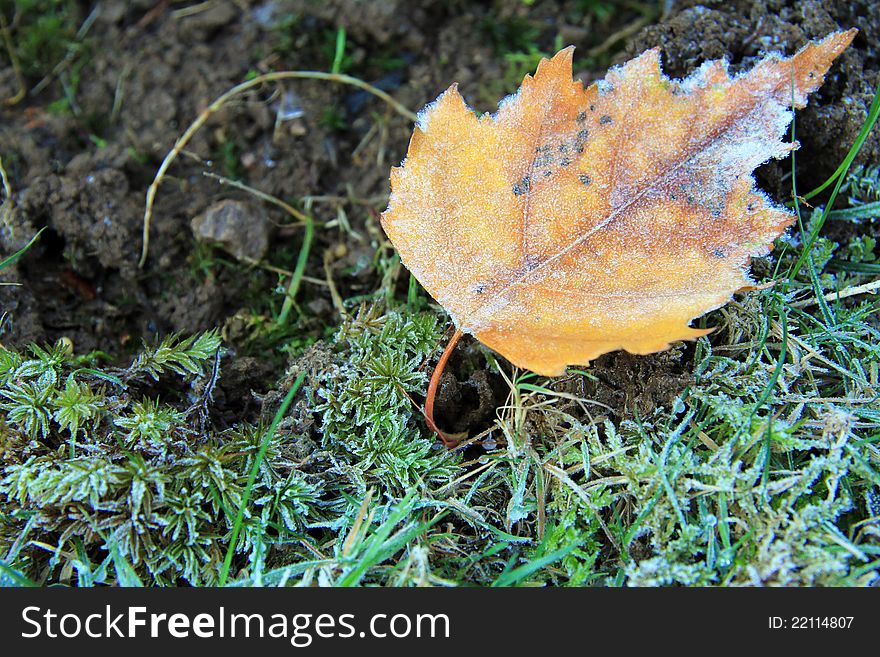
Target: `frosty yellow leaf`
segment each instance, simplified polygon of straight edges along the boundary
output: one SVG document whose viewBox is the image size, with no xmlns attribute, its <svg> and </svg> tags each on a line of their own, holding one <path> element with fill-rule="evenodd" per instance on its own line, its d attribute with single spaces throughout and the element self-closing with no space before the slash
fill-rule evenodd
<svg viewBox="0 0 880 657">
<path fill-rule="evenodd" d="M 661 72 L 658 49 L 647 51 L 587 88 L 572 79 L 572 47 L 539 64 L 535 77 L 527 76 L 518 92 L 502 102 L 496 115 L 475 116 L 453 85 L 420 113 L 405 161 L 391 173 L 392 196 L 381 222 L 404 262 L 428 292 L 450 313 L 456 325 L 517 365 L 545 375 L 562 375 L 567 364 L 585 364 L 605 352 L 621 349 L 640 355 L 666 349 L 673 341 L 696 338 L 708 332 L 689 327 L 690 321 L 728 302 L 734 292 L 752 284 L 748 271 L 749 257 L 765 254 L 793 217 L 756 189 L 751 172 L 766 160 L 785 157 L 794 146 L 783 141 L 794 107 L 804 107 L 808 95 L 820 86 L 831 63 L 851 42 L 857 30 L 848 30 L 808 45 L 791 58 L 769 55 L 747 73 L 731 79 L 724 61 L 708 62 L 684 81 L 672 81 Z"/>
</svg>

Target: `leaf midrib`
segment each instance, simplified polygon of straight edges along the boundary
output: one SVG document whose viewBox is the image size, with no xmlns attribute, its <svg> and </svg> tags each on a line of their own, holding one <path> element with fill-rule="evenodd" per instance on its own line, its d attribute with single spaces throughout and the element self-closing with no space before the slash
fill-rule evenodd
<svg viewBox="0 0 880 657">
<path fill-rule="evenodd" d="M 510 291 L 536 276 L 585 243 L 591 236 L 605 228 L 641 200 L 650 192 L 658 188 L 679 170 L 703 152 L 722 135 L 730 131 L 733 126 L 743 121 L 759 108 L 779 102 L 771 98 L 761 103 L 756 103 L 740 114 L 734 116 L 717 130 L 709 135 L 692 148 L 689 154 L 661 175 L 655 178 L 641 190 L 632 196 L 629 200 L 609 214 L 607 218 L 529 271 L 518 274 L 508 284 L 466 317 L 462 318 L 461 323 L 466 324 L 494 305 Z M 777 90 L 782 84 L 778 84 L 767 91 Z M 754 185 L 753 175 L 750 171 L 749 175 Z M 738 82 L 742 85 L 748 76 Z"/>
</svg>

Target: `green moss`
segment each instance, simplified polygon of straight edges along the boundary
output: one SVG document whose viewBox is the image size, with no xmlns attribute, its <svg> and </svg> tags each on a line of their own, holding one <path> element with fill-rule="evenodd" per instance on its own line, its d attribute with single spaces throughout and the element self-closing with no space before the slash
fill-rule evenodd
<svg viewBox="0 0 880 657">
<path fill-rule="evenodd" d="M 14 14 L 18 17 L 17 26 L 14 36 L 15 49 L 23 74 L 28 77 L 32 78 L 45 76 L 61 61 L 69 50 L 78 47 L 76 36 L 77 28 L 77 21 L 81 19 L 77 6 L 68 0 L 17 0 L 13 2 L 0 2 L 0 10 L 8 17 Z"/>
<path fill-rule="evenodd" d="M 185 339 L 171 337 L 141 353 L 127 369 L 101 371 L 77 367 L 61 345 L 51 349 L 32 348 L 28 359 L 12 351 L 0 351 L 0 393 L 6 413 L 0 486 L 0 550 L 12 557 L 6 566 L 38 581 L 63 581 L 74 568 L 93 584 L 133 575 L 147 583 L 164 584 L 185 580 L 193 584 L 215 584 L 221 557 L 219 541 L 228 535 L 232 517 L 238 508 L 249 465 L 263 436 L 260 428 L 247 425 L 220 431 L 198 431 L 199 418 L 215 374 L 212 364 L 220 346 L 218 334 L 211 332 Z M 247 527 L 236 549 L 245 554 L 270 532 L 280 539 L 302 530 L 306 523 L 323 517 L 318 510 L 321 486 L 293 467 L 276 459 L 262 469 L 247 509 Z M 161 381 L 174 389 L 174 378 L 182 389 L 191 388 L 176 399 L 160 400 L 152 395 L 149 381 Z M 270 453 L 276 456 L 291 439 L 290 431 L 273 436 Z"/>
<path fill-rule="evenodd" d="M 323 446 L 338 449 L 366 483 L 376 484 L 399 493 L 413 486 L 447 480 L 456 471 L 455 460 L 445 453 L 433 451 L 433 439 L 423 437 L 414 416 L 412 395 L 421 394 L 428 378 L 420 366 L 435 347 L 440 337 L 437 317 L 432 313 L 409 314 L 393 311 L 381 316 L 374 306 L 361 308 L 357 315 L 344 324 L 337 335 L 336 344 L 344 349 L 342 358 L 323 373 L 319 387 L 315 391 L 315 411 L 321 414 Z"/>
</svg>

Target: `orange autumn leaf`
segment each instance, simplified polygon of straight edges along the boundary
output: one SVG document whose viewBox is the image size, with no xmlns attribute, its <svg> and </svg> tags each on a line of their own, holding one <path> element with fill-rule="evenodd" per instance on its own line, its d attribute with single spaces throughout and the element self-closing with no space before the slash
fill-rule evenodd
<svg viewBox="0 0 880 657">
<path fill-rule="evenodd" d="M 724 61 L 708 62 L 684 81 L 672 81 L 661 72 L 658 48 L 609 71 L 605 80 L 585 88 L 572 80 L 572 47 L 539 64 L 535 77 L 527 76 L 518 92 L 501 102 L 497 114 L 477 116 L 466 105 L 454 84 L 421 112 L 404 162 L 391 173 L 392 195 L 381 223 L 406 265 L 424 287 L 449 313 L 457 326 L 518 365 L 544 375 L 561 375 L 568 364 L 585 364 L 603 353 L 619 349 L 641 355 L 666 349 L 674 341 L 697 338 L 709 332 L 688 327 L 692 320 L 727 303 L 735 292 L 753 284 L 747 269 L 751 257 L 766 254 L 794 217 L 756 189 L 752 171 L 767 160 L 786 156 L 796 146 L 782 141 L 793 114 L 821 84 L 832 62 L 856 36 L 853 28 L 808 45 L 790 58 L 768 55 L 747 73 L 731 79 Z"/>
</svg>

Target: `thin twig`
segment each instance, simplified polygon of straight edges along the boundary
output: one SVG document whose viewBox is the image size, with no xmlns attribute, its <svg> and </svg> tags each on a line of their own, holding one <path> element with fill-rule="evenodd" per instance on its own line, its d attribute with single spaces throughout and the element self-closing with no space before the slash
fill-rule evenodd
<svg viewBox="0 0 880 657">
<path fill-rule="evenodd" d="M 49 73 L 32 88 L 30 92 L 31 96 L 38 94 L 66 69 L 80 52 L 75 48 L 69 45 L 65 56 Z M 100 14 L 100 5 L 99 3 L 85 19 L 79 28 L 74 38 L 74 42 L 78 44 L 82 42 L 85 37 Z"/>
<path fill-rule="evenodd" d="M 487 469 L 496 467 L 500 462 L 496 460 L 491 460 L 470 471 L 451 481 L 436 491 L 438 494 L 442 494 L 460 484 L 466 480 L 473 477 Z"/>
<path fill-rule="evenodd" d="M 140 30 L 145 28 L 163 13 L 170 3 L 170 0 L 160 0 L 154 7 L 144 14 L 141 18 L 135 25 L 136 28 Z"/>
<path fill-rule="evenodd" d="M 348 557 L 352 552 L 357 541 L 360 537 L 361 528 L 365 521 L 368 527 L 372 520 L 373 511 L 370 511 L 369 516 L 367 512 L 374 493 L 373 488 L 369 488 L 366 492 L 357 513 L 356 517 L 343 544 L 341 552 L 343 557 Z"/>
<path fill-rule="evenodd" d="M 826 294 L 821 298 L 827 302 L 831 302 L 858 295 L 868 293 L 875 293 L 880 287 L 880 279 L 862 285 L 849 287 L 839 291 L 833 291 Z M 810 299 L 800 301 L 790 304 L 792 308 L 802 308 L 814 305 L 820 302 L 818 297 L 814 297 Z"/>
<path fill-rule="evenodd" d="M 17 104 L 26 96 L 26 88 L 23 74 L 22 73 L 19 59 L 12 40 L 9 25 L 3 12 L 0 12 L 0 28 L 6 49 L 9 55 L 18 90 L 13 96 L 3 100 L 3 105 L 10 106 Z"/>
<path fill-rule="evenodd" d="M 269 263 L 244 256 L 238 258 L 245 264 L 263 269 L 290 278 L 295 273 L 291 270 L 276 266 Z M 316 285 L 324 287 L 328 287 L 326 280 L 304 275 L 302 278 L 303 281 Z"/>
<path fill-rule="evenodd" d="M 646 15 L 639 18 L 611 35 L 600 44 L 590 49 L 587 53 L 587 57 L 596 57 L 610 50 L 617 42 L 625 40 L 637 32 L 652 21 L 655 17 Z"/>
<path fill-rule="evenodd" d="M 324 253 L 323 264 L 325 275 L 325 279 L 328 286 L 333 303 L 343 319 L 347 318 L 348 314 L 346 310 L 341 296 L 338 291 L 333 278 L 332 267 L 332 262 L 334 258 L 332 249 L 327 248 Z"/>
<path fill-rule="evenodd" d="M 213 2 L 210 0 L 175 10 L 170 13 L 171 18 L 175 20 L 195 15 L 209 9 Z"/>
<path fill-rule="evenodd" d="M 138 265 L 142 268 L 147 260 L 149 245 L 149 233 L 153 207 L 158 189 L 167 170 L 199 129 L 230 99 L 263 83 L 289 79 L 310 79 L 330 81 L 354 86 L 374 95 L 389 104 L 396 112 L 412 121 L 416 121 L 416 115 L 385 92 L 357 78 L 342 74 L 337 74 L 314 71 L 281 71 L 264 74 L 242 83 L 228 90 L 212 102 L 197 118 L 178 139 L 161 164 L 154 179 L 147 192 L 143 225 L 142 252 Z"/>
<path fill-rule="evenodd" d="M 5 193 L 5 201 L 12 201 L 12 188 L 8 178 L 7 173 L 3 164 L 2 157 L 0 155 L 0 178 L 2 178 L 2 186 Z"/>
<path fill-rule="evenodd" d="M 253 195 L 265 201 L 273 204 L 279 207 L 296 219 L 304 226 L 314 220 L 309 216 L 283 201 L 274 196 L 241 182 L 207 171 L 203 171 L 204 176 L 215 180 L 221 184 L 234 187 Z"/>
<path fill-rule="evenodd" d="M 124 96 L 125 80 L 131 72 L 131 63 L 126 63 L 118 77 L 114 93 L 114 97 L 111 109 L 109 120 L 111 124 L 115 123 L 121 110 Z"/>
<path fill-rule="evenodd" d="M 854 373 L 824 357 L 812 347 L 801 339 L 794 335 L 788 335 L 788 339 L 794 342 L 807 352 L 808 356 L 821 362 L 848 378 L 859 383 L 867 384 L 867 382 Z M 801 358 L 801 365 L 807 359 Z"/>
</svg>

